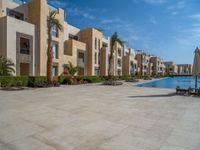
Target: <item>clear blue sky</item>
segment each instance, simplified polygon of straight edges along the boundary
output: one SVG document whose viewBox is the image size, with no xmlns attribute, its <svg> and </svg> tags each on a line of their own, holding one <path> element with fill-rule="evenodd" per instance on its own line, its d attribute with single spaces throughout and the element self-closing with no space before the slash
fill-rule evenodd
<svg viewBox="0 0 200 150">
<path fill-rule="evenodd" d="M 82 29 L 89 27 L 96 27 L 102 29 L 105 35 L 110 36 L 113 32 L 117 31 L 120 37 L 126 42 L 128 46 L 137 49 L 141 49 L 158 56 L 166 60 L 173 60 L 179 63 L 192 63 L 195 48 L 200 45 L 200 0 L 49 0 L 49 3 L 57 7 L 65 8 L 66 14 L 66 21 L 72 25 Z"/>
</svg>

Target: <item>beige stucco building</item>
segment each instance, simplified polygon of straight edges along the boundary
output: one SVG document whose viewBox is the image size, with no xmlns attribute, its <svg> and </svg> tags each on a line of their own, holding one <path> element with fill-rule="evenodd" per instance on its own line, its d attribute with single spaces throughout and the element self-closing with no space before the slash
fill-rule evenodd
<svg viewBox="0 0 200 150">
<path fill-rule="evenodd" d="M 68 65 L 70 60 L 74 66 L 78 66 L 79 70 L 78 75 L 107 75 L 108 63 L 108 59 L 110 48 L 110 40 L 103 37 L 103 32 L 97 29 L 92 28 L 81 30 L 68 24 L 65 20 L 64 15 L 64 10 L 59 8 L 55 8 L 52 6 L 48 5 L 47 0 L 33 0 L 28 3 L 23 3 L 19 1 L 11 0 L 0 0 L 0 54 L 8 58 L 11 58 L 16 65 L 16 75 L 38 75 L 42 76 L 46 75 L 47 57 L 47 20 L 50 10 L 57 11 L 57 18 L 61 24 L 65 28 L 62 32 L 57 30 L 56 27 L 52 29 L 53 40 L 52 44 L 53 56 L 53 75 L 56 76 L 61 74 L 65 71 L 64 66 Z M 115 73 L 121 69 L 122 73 L 122 66 L 120 67 L 117 64 L 119 56 L 115 53 Z M 116 45 L 116 49 L 118 49 L 119 45 Z"/>
<path fill-rule="evenodd" d="M 164 64 L 166 68 L 165 70 L 166 74 L 178 74 L 178 67 L 176 63 L 172 61 L 165 61 Z"/>
<path fill-rule="evenodd" d="M 137 61 L 135 57 L 136 57 L 135 51 L 133 49 L 129 48 L 130 49 L 125 49 L 125 55 L 123 57 L 123 75 L 135 75 L 138 71 L 139 70 Z"/>
<path fill-rule="evenodd" d="M 152 75 L 153 71 L 153 63 L 150 62 L 151 55 L 148 54 L 143 51 L 137 51 L 136 54 L 137 52 L 136 56 L 137 64 L 138 62 L 139 72 L 138 70 L 139 75 L 145 76 L 146 75 Z"/>
<path fill-rule="evenodd" d="M 178 74 L 181 75 L 192 75 L 192 65 L 190 64 L 178 64 Z"/>
<path fill-rule="evenodd" d="M 160 58 L 156 56 L 152 56 L 150 59 L 150 61 L 153 65 L 152 70 L 152 74 L 155 75 L 164 75 L 165 73 L 165 66 L 161 58 Z"/>
<path fill-rule="evenodd" d="M 47 41 L 48 37 L 47 32 L 47 20 L 50 9 L 57 12 L 56 16 L 64 29 L 62 32 L 53 27 L 52 34 L 53 66 L 52 70 L 55 77 L 65 72 L 65 66 L 71 62 L 74 66 L 78 66 L 79 68 L 77 75 L 104 75 L 104 76 L 108 75 L 109 59 L 111 48 L 110 41 L 110 37 L 105 37 L 102 31 L 96 28 L 90 28 L 82 30 L 69 24 L 65 20 L 65 13 L 63 9 L 58 8 L 48 5 L 47 0 L 32 0 L 28 3 L 24 3 L 19 0 L 0 0 L 0 55 L 12 59 L 16 66 L 16 70 L 15 75 L 46 76 L 47 60 Z M 167 62 L 163 63 L 161 59 L 157 57 L 153 57 L 143 51 L 137 51 L 135 54 L 134 50 L 128 49 L 116 42 L 113 48 L 114 50 L 114 55 L 112 71 L 113 75 L 119 75 L 117 76 L 134 74 L 147 75 L 160 74 L 164 75 L 165 71 L 169 73 L 183 73 L 190 74 L 192 66 L 180 65 L 179 70 L 177 65 L 172 62 Z"/>
</svg>

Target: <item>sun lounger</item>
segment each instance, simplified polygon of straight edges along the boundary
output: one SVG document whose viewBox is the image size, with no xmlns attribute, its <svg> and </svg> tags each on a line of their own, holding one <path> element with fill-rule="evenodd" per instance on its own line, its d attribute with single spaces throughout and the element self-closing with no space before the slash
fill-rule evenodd
<svg viewBox="0 0 200 150">
<path fill-rule="evenodd" d="M 188 87 L 188 89 L 177 87 L 176 90 L 176 94 L 185 95 L 190 95 L 190 89 Z"/>
<path fill-rule="evenodd" d="M 200 88 L 195 90 L 197 91 L 196 92 L 199 97 L 200 95 Z"/>
</svg>

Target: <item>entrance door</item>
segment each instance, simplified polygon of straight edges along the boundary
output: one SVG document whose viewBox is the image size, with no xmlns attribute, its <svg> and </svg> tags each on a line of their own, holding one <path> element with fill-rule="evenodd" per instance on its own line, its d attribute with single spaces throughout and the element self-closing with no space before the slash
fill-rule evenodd
<svg viewBox="0 0 200 150">
<path fill-rule="evenodd" d="M 23 76 L 29 76 L 29 63 L 20 63 L 20 75 Z"/>
</svg>

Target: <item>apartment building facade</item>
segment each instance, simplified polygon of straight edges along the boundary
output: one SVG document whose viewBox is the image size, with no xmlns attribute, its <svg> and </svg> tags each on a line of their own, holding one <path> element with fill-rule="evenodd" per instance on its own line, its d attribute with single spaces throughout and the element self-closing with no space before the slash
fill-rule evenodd
<svg viewBox="0 0 200 150">
<path fill-rule="evenodd" d="M 103 33 L 100 30 L 93 28 L 81 30 L 68 24 L 65 20 L 64 10 L 59 8 L 55 8 L 52 6 L 48 5 L 47 0 L 33 0 L 28 3 L 24 3 L 19 0 L 0 0 L 0 55 L 11 58 L 16 65 L 16 75 L 38 75 L 42 76 L 46 75 L 47 51 L 47 41 L 48 37 L 47 32 L 47 20 L 50 9 L 57 12 L 56 16 L 64 29 L 62 32 L 53 27 L 52 31 L 53 39 L 52 45 L 53 57 L 53 75 L 56 76 L 65 72 L 64 67 L 71 62 L 75 66 L 79 67 L 78 75 L 101 75 L 99 74 L 107 75 L 108 63 L 108 59 L 110 48 L 110 40 L 103 37 Z M 122 75 L 122 64 L 121 66 L 117 64 L 119 59 L 123 57 L 116 52 L 115 51 L 114 68 L 114 76 L 118 73 Z M 119 45 L 116 43 L 115 49 L 119 49 Z"/>
<path fill-rule="evenodd" d="M 63 9 L 53 7 L 48 4 L 47 0 L 32 0 L 26 4 L 21 0 L 0 0 L 0 55 L 12 59 L 16 66 L 15 65 L 16 70 L 15 75 L 46 76 L 47 66 L 47 41 L 48 37 L 47 32 L 47 21 L 50 9 L 57 12 L 56 16 L 64 29 L 62 32 L 55 28 L 52 29 L 53 43 L 52 41 L 53 61 L 53 75 L 56 76 L 66 72 L 65 68 L 70 62 L 75 66 L 79 67 L 78 75 L 108 75 L 109 60 L 110 52 L 111 52 L 110 37 L 105 37 L 102 31 L 96 28 L 90 28 L 82 30 L 71 25 L 65 21 L 65 13 Z M 113 48 L 114 50 L 114 55 L 112 71 L 113 75 L 129 75 L 138 73 L 143 76 L 146 75 L 152 75 L 157 74 L 164 75 L 166 72 L 170 74 L 190 74 L 192 66 L 190 65 L 181 65 L 177 66 L 174 62 L 164 62 L 159 58 L 148 54 L 143 51 L 135 51 L 131 49 L 128 49 L 116 42 Z"/>
<path fill-rule="evenodd" d="M 160 58 L 156 56 L 152 56 L 150 59 L 150 61 L 153 65 L 152 70 L 152 74 L 155 75 L 164 75 L 165 73 L 165 68 L 166 68 L 161 58 Z"/>
<path fill-rule="evenodd" d="M 130 48 L 126 49 L 125 50 L 125 55 L 123 57 L 123 75 L 135 75 L 138 71 L 139 69 L 137 60 L 135 59 L 136 55 L 134 50 Z"/>
<path fill-rule="evenodd" d="M 136 52 L 136 58 L 138 65 L 139 69 L 138 71 L 139 75 L 143 76 L 148 75 L 152 75 L 153 71 L 153 63 L 150 62 L 151 55 L 148 54 L 143 51 L 139 51 L 141 50 L 137 51 Z"/>
<path fill-rule="evenodd" d="M 192 75 L 192 65 L 190 64 L 178 64 L 178 75 Z"/>
<path fill-rule="evenodd" d="M 166 74 L 178 74 L 178 67 L 176 63 L 172 61 L 165 61 L 164 64 L 166 68 L 165 69 Z"/>
</svg>

